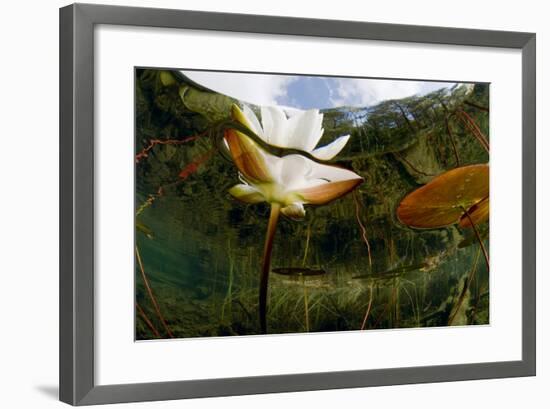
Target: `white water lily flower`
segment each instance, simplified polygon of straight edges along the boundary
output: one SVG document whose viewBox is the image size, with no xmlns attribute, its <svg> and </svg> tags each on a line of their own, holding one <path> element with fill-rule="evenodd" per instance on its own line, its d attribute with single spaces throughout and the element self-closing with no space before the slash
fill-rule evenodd
<svg viewBox="0 0 550 409">
<path fill-rule="evenodd" d="M 248 136 L 233 129 L 227 129 L 224 137 L 234 162 L 239 171 L 242 183 L 231 188 L 229 192 L 239 200 L 250 203 L 268 202 L 290 218 L 300 219 L 305 216 L 304 204 L 322 205 L 334 200 L 350 192 L 363 181 L 362 177 L 351 171 L 337 166 L 321 164 L 299 154 L 295 154 L 279 157 L 268 152 Z M 342 149 L 349 139 L 349 135 L 340 137 L 330 144 L 320 148 L 314 149 L 324 131 L 321 127 L 322 115 L 316 110 L 306 111 L 287 119 L 283 111 L 277 107 L 262 108 L 262 127 L 255 115 L 247 106 L 242 112 L 235 104 L 232 109 L 233 119 L 245 126 L 269 144 L 280 147 L 293 148 L 309 152 L 318 159 L 331 159 Z"/>
<path fill-rule="evenodd" d="M 288 118 L 282 108 L 274 106 L 261 107 L 261 124 L 252 110 L 247 105 L 243 105 L 243 111 L 239 111 L 239 118 L 235 118 L 267 143 L 273 146 L 284 148 L 292 148 L 304 151 L 309 153 L 316 158 L 322 160 L 328 160 L 332 159 L 342 150 L 349 140 L 350 135 L 344 135 L 339 137 L 329 144 L 315 149 L 323 134 L 324 130 L 322 127 L 323 115 L 317 109 L 313 109 L 297 113 Z"/>
</svg>

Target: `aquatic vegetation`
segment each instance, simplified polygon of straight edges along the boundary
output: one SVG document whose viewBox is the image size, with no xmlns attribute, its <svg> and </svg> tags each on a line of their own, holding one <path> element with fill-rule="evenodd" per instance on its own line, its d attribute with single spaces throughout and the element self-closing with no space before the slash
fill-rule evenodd
<svg viewBox="0 0 550 409">
<path fill-rule="evenodd" d="M 151 301 L 153 304 L 158 317 L 162 324 L 167 334 L 171 338 L 173 338 L 173 335 L 165 320 L 155 296 L 154 295 L 150 284 L 144 269 L 143 264 L 138 247 L 136 245 L 135 250 L 136 258 L 138 263 L 142 278 L 146 288 Z M 140 314 L 144 317 L 146 321 L 151 328 L 154 328 L 146 316 L 142 309 Z M 154 332 L 159 333 L 155 328 Z M 140 305 L 136 303 L 136 307 Z"/>
<path fill-rule="evenodd" d="M 274 273 L 286 276 L 296 277 L 300 279 L 303 288 L 304 294 L 304 305 L 305 327 L 306 332 L 309 332 L 310 327 L 309 324 L 309 307 L 307 287 L 306 282 L 308 278 L 321 276 L 327 274 L 326 270 L 320 269 L 315 269 L 295 267 L 289 267 L 287 268 L 276 268 L 272 270 Z"/>
<path fill-rule="evenodd" d="M 268 280 L 271 263 L 271 256 L 276 227 L 280 213 L 292 219 L 299 220 L 305 216 L 304 204 L 323 205 L 337 199 L 353 190 L 363 181 L 362 177 L 352 171 L 339 167 L 317 163 L 300 155 L 291 155 L 278 157 L 265 151 L 255 142 L 246 135 L 234 129 L 226 129 L 224 138 L 234 162 L 240 173 L 239 177 L 243 183 L 234 186 L 229 192 L 236 198 L 247 203 L 269 202 L 271 209 L 265 241 L 259 294 L 260 318 L 261 329 L 264 334 L 267 330 L 266 316 Z M 276 146 L 301 149 L 320 159 L 331 159 L 339 153 L 350 137 L 343 135 L 328 145 L 315 149 L 322 135 L 322 115 L 316 110 L 305 111 L 288 119 L 283 110 L 277 107 L 262 107 L 262 126 L 254 114 L 245 104 L 244 113 L 234 104 L 232 110 L 233 119 L 245 126 L 267 142 Z"/>
<path fill-rule="evenodd" d="M 489 219 L 489 167 L 486 163 L 455 168 L 440 175 L 427 184 L 406 196 L 401 202 L 397 210 L 397 216 L 402 223 L 415 228 L 438 228 L 457 223 L 462 227 L 471 227 L 473 231 L 485 258 L 487 268 L 489 272 L 489 257 L 476 225 L 485 222 Z M 472 268 L 454 309 L 451 313 L 448 322 L 448 326 L 452 324 L 462 304 L 476 272 L 479 255 L 478 251 Z"/>
</svg>

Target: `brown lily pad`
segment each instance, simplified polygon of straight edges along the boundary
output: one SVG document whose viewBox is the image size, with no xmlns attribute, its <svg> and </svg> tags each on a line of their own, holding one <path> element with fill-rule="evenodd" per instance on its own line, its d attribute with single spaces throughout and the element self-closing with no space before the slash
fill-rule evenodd
<svg viewBox="0 0 550 409">
<path fill-rule="evenodd" d="M 472 226 L 472 222 L 476 225 L 486 222 L 489 218 L 489 196 L 474 205 L 461 217 L 459 224 L 463 228 Z"/>
<path fill-rule="evenodd" d="M 462 216 L 465 216 L 465 211 L 489 197 L 489 164 L 478 164 L 455 168 L 436 177 L 428 183 L 409 194 L 403 199 L 397 209 L 397 216 L 401 223 L 414 228 L 439 228 L 448 226 L 459 222 Z M 481 218 L 483 214 L 482 211 L 478 211 Z M 488 215 L 488 199 L 486 209 Z M 485 204 L 480 207 L 485 209 Z"/>
</svg>

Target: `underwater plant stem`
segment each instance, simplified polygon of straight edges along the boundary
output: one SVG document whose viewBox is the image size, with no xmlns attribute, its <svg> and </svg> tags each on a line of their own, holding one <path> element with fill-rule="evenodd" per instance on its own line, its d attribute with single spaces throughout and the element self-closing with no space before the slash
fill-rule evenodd
<svg viewBox="0 0 550 409">
<path fill-rule="evenodd" d="M 166 332 L 170 338 L 173 338 L 173 334 L 168 327 L 162 314 L 159 306 L 153 292 L 146 275 L 144 269 L 141 257 L 137 245 L 135 246 L 136 256 L 140 269 L 143 280 L 148 294 L 152 302 L 158 317 L 162 324 Z"/>
<path fill-rule="evenodd" d="M 370 313 L 371 308 L 373 300 L 373 286 L 374 285 L 370 284 L 369 289 L 369 301 L 365 315 L 361 326 L 361 330 L 364 330 L 366 327 L 367 320 Z"/>
<path fill-rule="evenodd" d="M 434 174 L 430 174 L 423 171 L 417 168 L 408 160 L 402 155 L 397 152 L 393 152 L 393 155 L 404 162 L 407 165 L 415 172 L 419 174 L 425 176 L 430 177 L 437 176 Z"/>
<path fill-rule="evenodd" d="M 475 108 L 481 110 L 485 112 L 489 112 L 489 108 L 482 106 L 478 104 L 474 103 L 470 101 L 465 100 L 464 103 L 465 104 Z"/>
<path fill-rule="evenodd" d="M 448 326 L 452 325 L 453 322 L 464 301 L 466 295 L 473 280 L 475 273 L 477 270 L 477 266 L 481 251 L 479 247 L 474 261 L 473 266 L 468 276 L 463 289 L 460 295 L 454 310 L 450 317 L 448 321 Z"/>
<path fill-rule="evenodd" d="M 477 239 L 479 243 L 480 247 L 483 252 L 487 267 L 487 271 L 489 271 L 489 257 L 487 251 L 485 247 L 475 224 L 467 211 L 464 211 L 464 212 L 466 216 L 469 220 L 474 232 Z"/>
<path fill-rule="evenodd" d="M 304 293 L 304 302 L 305 320 L 305 324 L 306 332 L 309 332 L 310 327 L 309 326 L 309 315 L 308 296 L 307 287 L 305 284 L 305 279 L 302 275 L 302 282 Z"/>
<path fill-rule="evenodd" d="M 356 211 L 356 218 L 359 225 L 361 229 L 363 241 L 365 242 L 367 249 L 368 254 L 369 266 L 372 270 L 372 262 L 371 249 L 369 241 L 368 241 L 366 229 L 360 218 L 359 205 L 359 200 L 358 200 L 356 191 L 354 190 L 352 194 L 354 199 Z"/>
<path fill-rule="evenodd" d="M 222 305 L 221 316 L 221 321 L 224 322 L 225 312 L 225 308 L 228 302 L 231 308 L 232 300 L 232 296 L 233 278 L 234 262 L 231 256 L 232 253 L 231 250 L 230 240 L 228 240 L 228 249 L 229 269 L 229 273 L 227 289 L 225 298 Z"/>
<path fill-rule="evenodd" d="M 302 266 L 306 266 L 305 265 L 307 258 L 309 247 L 311 232 L 311 224 L 309 224 L 308 223 L 306 240 L 304 254 L 302 261 Z"/>
<path fill-rule="evenodd" d="M 486 137 L 480 129 L 476 123 L 473 118 L 464 111 L 459 109 L 457 112 L 458 116 L 482 146 L 488 154 L 489 152 L 489 143 Z"/>
<path fill-rule="evenodd" d="M 446 114 L 445 119 L 446 130 L 452 145 L 453 151 L 455 158 L 457 167 L 460 166 L 460 160 L 457 148 L 455 142 L 448 118 L 448 114 L 447 116 Z"/>
<path fill-rule="evenodd" d="M 273 242 L 276 230 L 276 228 L 280 212 L 280 205 L 276 203 L 271 205 L 271 209 L 265 240 L 263 256 L 262 270 L 260 279 L 259 300 L 259 309 L 261 333 L 266 335 L 267 331 L 267 319 L 266 315 L 267 311 L 267 296 L 269 275 L 271 262 Z"/>
<path fill-rule="evenodd" d="M 142 309 L 138 303 L 136 303 L 136 309 L 143 320 L 157 338 L 161 338 L 160 334 L 154 325 L 147 316 L 143 309 Z"/>
<path fill-rule="evenodd" d="M 157 145 L 178 145 L 185 144 L 194 140 L 195 140 L 204 135 L 204 133 L 195 136 L 191 136 L 181 140 L 175 139 L 153 139 L 149 141 L 149 144 L 138 153 L 136 154 L 135 159 L 135 163 L 139 163 L 141 159 L 148 157 L 149 152 Z"/>
<path fill-rule="evenodd" d="M 377 320 L 372 327 L 372 328 L 376 328 L 380 324 L 388 309 L 390 304 L 389 300 L 385 305 L 384 308 L 377 319 Z"/>
</svg>

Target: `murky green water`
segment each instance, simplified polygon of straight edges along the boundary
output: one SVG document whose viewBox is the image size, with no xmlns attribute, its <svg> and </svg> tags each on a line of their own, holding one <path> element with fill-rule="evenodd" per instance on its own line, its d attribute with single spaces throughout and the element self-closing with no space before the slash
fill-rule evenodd
<svg viewBox="0 0 550 409">
<path fill-rule="evenodd" d="M 445 117 L 453 107 L 460 106 L 473 118 L 484 133 L 488 134 L 488 113 L 463 102 L 488 106 L 488 86 L 477 84 L 470 94 L 462 86 L 450 94 L 436 93 L 424 97 L 386 102 L 366 109 L 344 108 L 325 111 L 323 144 L 347 132 L 353 136 L 337 159 L 338 163 L 359 173 L 366 180 L 357 190 L 326 206 L 307 206 L 305 221 L 296 221 L 280 218 L 273 250 L 272 268 L 321 270 L 327 274 L 303 278 L 271 273 L 267 316 L 269 333 L 290 333 L 312 331 L 367 330 L 448 325 L 451 317 L 453 325 L 485 324 L 489 322 L 489 297 L 488 272 L 472 231 L 455 226 L 426 230 L 413 230 L 399 223 L 395 215 L 396 208 L 404 196 L 441 173 L 456 166 L 456 155 L 446 128 Z M 263 247 L 269 212 L 268 204 L 244 204 L 235 200 L 227 191 L 239 181 L 234 164 L 220 153 L 218 145 L 221 135 L 216 123 L 229 114 L 230 99 L 193 86 L 182 77 L 160 76 L 160 71 L 138 69 L 136 87 L 136 155 L 154 139 L 180 141 L 155 145 L 136 164 L 136 185 L 137 221 L 146 227 L 137 230 L 137 244 L 146 275 L 168 329 L 163 324 L 145 286 L 141 270 L 136 262 L 137 339 L 166 338 L 169 330 L 174 337 L 191 337 L 259 334 L 258 289 Z M 488 156 L 466 127 L 451 121 L 450 125 L 460 165 L 488 162 Z M 371 266 L 362 226 L 371 249 Z M 478 226 L 483 237 L 488 228 L 487 224 Z M 465 284 L 469 276 L 473 279 L 467 289 Z"/>
</svg>

